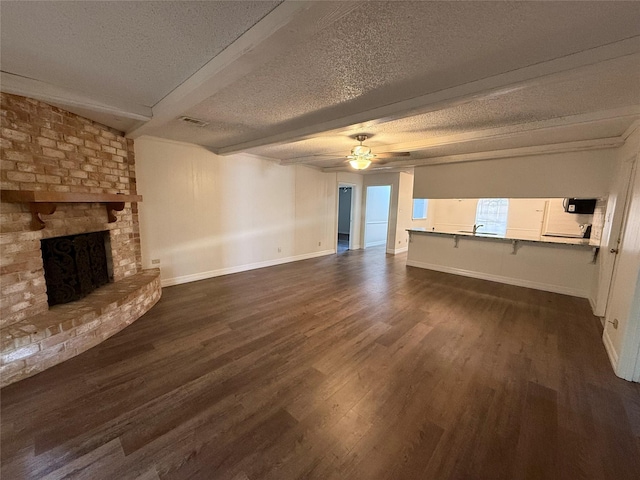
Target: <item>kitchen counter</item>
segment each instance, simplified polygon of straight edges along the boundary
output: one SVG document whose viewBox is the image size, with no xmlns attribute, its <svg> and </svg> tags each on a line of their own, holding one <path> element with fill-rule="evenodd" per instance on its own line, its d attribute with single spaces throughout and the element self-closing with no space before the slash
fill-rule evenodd
<svg viewBox="0 0 640 480">
<path fill-rule="evenodd" d="M 423 228 L 406 229 L 410 234 L 419 234 L 438 235 L 456 237 L 474 238 L 513 242 L 524 242 L 543 243 L 569 245 L 584 246 L 594 248 L 596 245 L 590 245 L 590 239 L 571 237 L 566 237 L 542 235 L 536 239 L 511 237 L 506 236 L 478 233 L 474 234 L 470 232 L 444 232 L 428 230 Z"/>
<path fill-rule="evenodd" d="M 407 257 L 407 266 L 422 268 L 525 287 L 588 298 L 598 269 L 597 261 L 598 247 L 589 244 L 589 239 L 564 237 L 519 238 L 468 232 L 441 232 L 415 228 L 409 230 L 409 243 Z"/>
</svg>

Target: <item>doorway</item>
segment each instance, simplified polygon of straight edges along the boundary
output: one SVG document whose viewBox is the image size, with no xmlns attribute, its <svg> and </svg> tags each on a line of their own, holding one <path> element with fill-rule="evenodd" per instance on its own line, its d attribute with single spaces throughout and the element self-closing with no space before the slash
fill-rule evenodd
<svg viewBox="0 0 640 480">
<path fill-rule="evenodd" d="M 338 215 L 337 238 L 337 253 L 341 253 L 351 249 L 352 235 L 352 221 L 353 187 L 348 185 L 339 185 L 338 190 Z"/>
<path fill-rule="evenodd" d="M 368 186 L 366 194 L 364 246 L 366 248 L 377 246 L 387 246 L 389 215 L 391 192 L 391 185 L 384 185 L 382 186 Z"/>
</svg>

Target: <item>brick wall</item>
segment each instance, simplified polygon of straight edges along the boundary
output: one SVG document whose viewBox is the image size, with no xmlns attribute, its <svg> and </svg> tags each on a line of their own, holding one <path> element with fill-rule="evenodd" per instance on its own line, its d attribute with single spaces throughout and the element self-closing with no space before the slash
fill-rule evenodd
<svg viewBox="0 0 640 480">
<path fill-rule="evenodd" d="M 123 137 L 122 133 L 66 111 L 29 98 L 0 93 L 0 188 L 12 190 L 39 190 L 65 192 L 136 194 L 133 141 Z M 61 204 L 53 215 L 42 215 L 46 228 L 33 232 L 29 226 L 31 217 L 27 205 L 0 203 L 0 327 L 5 327 L 48 310 L 43 268 L 40 250 L 40 239 L 109 229 L 113 263 L 113 275 L 116 282 L 141 270 L 141 259 L 137 205 L 127 204 L 122 212 L 117 213 L 118 222 L 108 223 L 104 204 Z"/>
</svg>

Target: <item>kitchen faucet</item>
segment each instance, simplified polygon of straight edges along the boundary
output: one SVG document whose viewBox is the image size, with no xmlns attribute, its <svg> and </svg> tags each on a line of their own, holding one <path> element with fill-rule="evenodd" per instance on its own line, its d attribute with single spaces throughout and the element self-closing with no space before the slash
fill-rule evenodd
<svg viewBox="0 0 640 480">
<path fill-rule="evenodd" d="M 471 232 L 475 235 L 477 232 L 477 231 L 479 228 L 484 226 L 485 225 L 480 225 L 474 224 L 473 228 L 473 232 Z"/>
</svg>

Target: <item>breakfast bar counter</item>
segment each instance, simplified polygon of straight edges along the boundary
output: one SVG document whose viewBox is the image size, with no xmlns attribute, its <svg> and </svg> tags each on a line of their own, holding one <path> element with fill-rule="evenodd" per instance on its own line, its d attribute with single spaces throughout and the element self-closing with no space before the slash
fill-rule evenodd
<svg viewBox="0 0 640 480">
<path fill-rule="evenodd" d="M 519 238 L 482 233 L 464 232 L 443 232 L 414 228 L 409 230 L 409 244 L 407 265 L 504 283 L 589 298 L 597 272 L 597 261 L 598 247 L 590 244 L 590 239 L 570 237 L 542 236 L 535 238 Z"/>
</svg>

